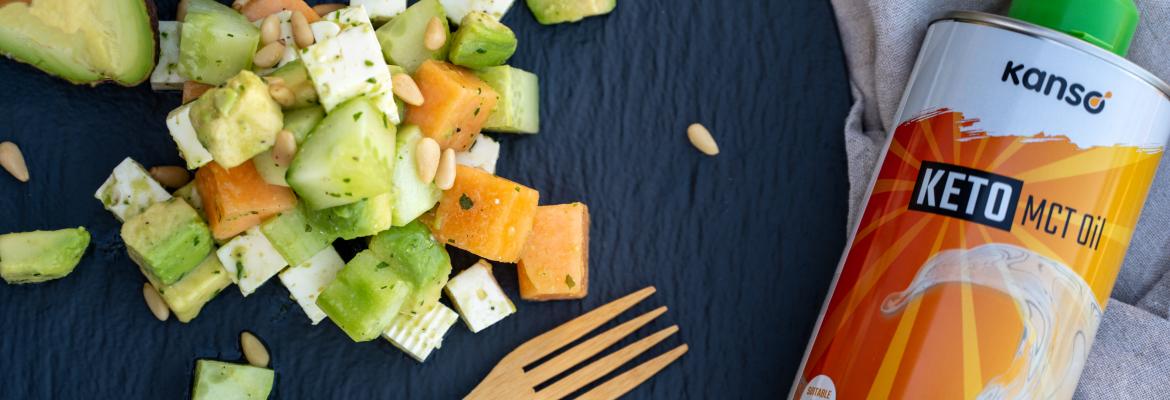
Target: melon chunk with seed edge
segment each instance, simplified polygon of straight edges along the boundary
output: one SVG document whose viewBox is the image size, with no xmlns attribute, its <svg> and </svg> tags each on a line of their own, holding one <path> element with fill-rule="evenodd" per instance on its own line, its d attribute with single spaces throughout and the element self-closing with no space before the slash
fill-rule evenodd
<svg viewBox="0 0 1170 400">
<path fill-rule="evenodd" d="M 540 194 L 535 190 L 475 168 L 459 165 L 453 187 L 443 193 L 433 219 L 430 223 L 433 233 L 440 242 L 460 248 L 490 260 L 510 263 L 518 261 L 532 229 Z"/>
<path fill-rule="evenodd" d="M 568 204 L 538 207 L 531 234 L 518 264 L 518 274 L 521 297 L 526 300 L 536 301 L 584 298 L 587 294 L 588 282 L 589 215 L 587 206 L 582 203 Z"/>
<path fill-rule="evenodd" d="M 426 136 L 436 140 L 443 149 L 452 148 L 459 152 L 467 150 L 481 131 L 490 115 L 497 105 L 499 96 L 493 88 L 468 70 L 441 61 L 427 60 L 418 68 L 413 77 L 424 97 L 425 101 L 421 106 L 407 106 L 406 122 L 418 126 Z"/>
<path fill-rule="evenodd" d="M 218 240 L 228 239 L 258 224 L 267 217 L 289 210 L 296 206 L 297 201 L 292 191 L 288 188 L 266 183 L 256 169 L 251 160 L 229 170 L 224 168 L 214 161 L 200 168 L 196 174 L 196 186 L 204 205 L 204 210 L 214 237 Z"/>
</svg>

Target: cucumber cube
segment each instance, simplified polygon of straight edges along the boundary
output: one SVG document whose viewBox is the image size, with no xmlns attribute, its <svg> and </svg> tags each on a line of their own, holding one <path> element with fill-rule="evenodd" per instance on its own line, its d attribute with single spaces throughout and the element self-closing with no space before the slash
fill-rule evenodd
<svg viewBox="0 0 1170 400">
<path fill-rule="evenodd" d="M 298 145 L 302 144 L 312 130 L 325 116 L 324 109 L 319 106 L 312 106 L 284 112 L 284 129 L 288 130 L 293 133 L 295 141 Z M 273 158 L 271 149 L 256 156 L 253 160 L 258 172 L 267 183 L 280 186 L 289 187 L 286 177 L 288 165 L 278 165 Z"/>
<path fill-rule="evenodd" d="M 177 145 L 180 155 L 186 162 L 187 169 L 196 169 L 212 161 L 212 155 L 200 141 L 190 118 L 191 104 L 185 104 L 174 110 L 166 117 L 166 122 L 170 135 Z"/>
<path fill-rule="evenodd" d="M 304 262 L 288 268 L 279 274 L 279 278 L 283 284 L 301 307 L 314 326 L 327 316 L 316 304 L 317 299 L 327 285 L 333 281 L 338 273 L 346 264 L 332 246 L 328 246 Z"/>
<path fill-rule="evenodd" d="M 238 285 L 243 296 L 249 296 L 288 265 L 279 253 L 260 230 L 259 226 L 254 226 L 242 234 L 234 238 L 215 252 L 217 256 L 234 283 Z"/>
<path fill-rule="evenodd" d="M 168 306 L 181 322 L 186 323 L 197 317 L 203 306 L 217 296 L 221 291 L 232 283 L 228 273 L 214 254 L 209 254 L 197 267 L 189 272 L 177 282 L 169 285 L 164 284 L 150 274 L 143 271 L 144 274 L 159 293 Z"/>
<path fill-rule="evenodd" d="M 500 95 L 495 109 L 491 114 L 485 124 L 484 129 L 495 132 L 518 133 L 537 133 L 540 127 L 539 96 L 539 84 L 537 75 L 520 69 L 509 66 L 498 66 L 484 69 L 476 72 L 477 76 L 494 89 Z"/>
<path fill-rule="evenodd" d="M 389 101 L 375 101 L 393 125 L 400 121 L 392 100 L 392 82 L 378 39 L 364 8 L 351 6 L 330 14 L 325 18 L 341 26 L 341 31 L 334 37 L 323 40 L 302 51 L 301 57 L 315 87 L 321 104 L 329 113 L 342 103 L 359 96 L 390 97 Z"/>
<path fill-rule="evenodd" d="M 115 167 L 110 176 L 95 193 L 95 198 L 101 201 L 106 209 L 113 213 L 121 221 L 125 221 L 141 213 L 153 204 L 168 200 L 172 197 L 158 182 L 154 180 L 140 164 L 128 157 Z"/>
<path fill-rule="evenodd" d="M 164 285 L 173 284 L 190 271 L 199 265 L 212 250 L 212 240 L 210 230 L 195 210 L 182 199 L 173 198 L 164 202 L 154 204 L 144 212 L 126 221 L 121 229 L 121 236 L 133 261 Z"/>
<path fill-rule="evenodd" d="M 339 106 L 327 115 L 300 148 L 287 173 L 287 181 L 311 210 L 317 210 L 349 204 L 390 192 L 393 161 L 395 153 L 394 128 L 369 98 L 357 98 Z"/>
<path fill-rule="evenodd" d="M 457 24 L 461 22 L 465 16 L 473 12 L 483 12 L 498 20 L 504 16 L 513 4 L 514 0 L 440 0 L 451 21 Z"/>
<path fill-rule="evenodd" d="M 499 143 L 495 141 L 486 135 L 480 135 L 476 139 L 471 148 L 464 152 L 456 153 L 456 162 L 459 164 L 481 169 L 490 173 L 494 174 L 499 155 L 500 147 Z"/>
<path fill-rule="evenodd" d="M 290 62 L 270 73 L 267 78 L 278 78 L 282 80 L 285 87 L 290 89 L 296 98 L 293 103 L 284 110 L 290 112 L 308 107 L 318 107 L 319 99 L 314 85 L 310 78 L 307 70 L 303 61 L 298 59 Z"/>
<path fill-rule="evenodd" d="M 222 84 L 242 70 L 250 69 L 260 38 L 260 31 L 240 13 L 213 0 L 188 0 L 186 15 L 181 33 L 179 65 L 181 74 L 188 79 L 211 85 Z"/>
<path fill-rule="evenodd" d="M 390 193 L 386 193 L 374 197 L 349 204 L 325 209 L 306 212 L 307 218 L 313 227 L 332 236 L 347 240 L 374 235 L 391 227 L 393 220 L 393 202 L 394 196 Z"/>
<path fill-rule="evenodd" d="M 379 28 L 376 35 L 386 61 L 392 64 L 401 66 L 412 73 L 427 59 L 442 60 L 447 59 L 448 49 L 447 43 L 433 51 L 426 48 L 424 44 L 424 36 L 430 20 L 437 17 L 443 25 L 443 29 L 449 30 L 446 12 L 438 0 L 422 0 L 409 7 L 403 12 Z"/>
<path fill-rule="evenodd" d="M 353 6 L 363 6 L 373 22 L 380 23 L 384 23 L 406 10 L 406 0 L 351 0 L 350 3 Z"/>
<path fill-rule="evenodd" d="M 192 181 L 180 188 L 173 193 L 174 197 L 180 198 L 184 200 L 193 208 L 197 211 L 201 218 L 206 219 L 203 209 L 203 204 L 202 199 L 196 187 L 196 183 L 193 179 Z"/>
<path fill-rule="evenodd" d="M 317 304 L 335 324 L 356 342 L 373 340 L 388 329 L 411 292 L 409 284 L 400 279 L 389 267 L 369 250 L 358 253 L 339 273 L 318 297 Z"/>
<path fill-rule="evenodd" d="M 195 370 L 195 381 L 192 393 L 192 400 L 254 399 L 260 400 L 268 398 L 274 382 L 274 370 L 241 364 L 235 364 L 211 360 L 197 360 Z"/>
<path fill-rule="evenodd" d="M 423 135 L 418 127 L 413 125 L 404 125 L 397 135 L 397 151 L 392 179 L 394 197 L 393 214 L 393 226 L 404 226 L 434 207 L 442 196 L 442 192 L 432 183 L 419 180 L 415 159 L 415 150 Z"/>
<path fill-rule="evenodd" d="M 419 315 L 411 317 L 401 316 L 395 319 L 390 328 L 382 336 L 395 346 L 419 362 L 424 362 L 432 351 L 441 347 L 442 340 L 445 334 L 458 319 L 458 315 L 442 304 L 435 304 L 431 309 Z"/>
<path fill-rule="evenodd" d="M 179 56 L 180 22 L 174 21 L 158 21 L 158 27 L 159 35 L 158 40 L 160 53 L 157 64 L 150 78 L 151 88 L 156 91 L 180 90 L 186 80 L 180 75 L 178 66 Z"/>
<path fill-rule="evenodd" d="M 474 69 L 503 65 L 515 52 L 519 43 L 513 31 L 493 17 L 483 12 L 472 12 L 463 18 L 459 28 L 452 39 L 448 59 L 455 64 Z"/>
<path fill-rule="evenodd" d="M 500 287 L 492 273 L 490 264 L 482 260 L 458 274 L 447 283 L 445 291 L 463 320 L 472 332 L 476 333 L 490 326 L 515 312 L 516 308 Z"/>
<path fill-rule="evenodd" d="M 528 6 L 539 23 L 546 25 L 579 21 L 586 17 L 608 14 L 616 7 L 616 0 L 526 0 Z"/>
<path fill-rule="evenodd" d="M 64 277 L 73 271 L 88 247 L 91 237 L 84 227 L 51 231 L 38 231 L 0 235 L 0 278 L 11 284 L 37 283 Z"/>
<path fill-rule="evenodd" d="M 302 264 L 323 250 L 328 248 L 336 237 L 322 230 L 312 226 L 306 216 L 302 204 L 297 207 L 269 219 L 260 225 L 260 230 L 276 250 L 288 264 L 294 266 Z"/>
<path fill-rule="evenodd" d="M 399 313 L 412 316 L 420 314 L 438 304 L 442 289 L 447 282 L 451 271 L 450 258 L 444 246 L 435 240 L 429 229 L 420 222 L 416 221 L 402 227 L 391 228 L 375 236 L 370 242 L 370 250 L 400 278 L 411 285 L 411 295 Z"/>
</svg>

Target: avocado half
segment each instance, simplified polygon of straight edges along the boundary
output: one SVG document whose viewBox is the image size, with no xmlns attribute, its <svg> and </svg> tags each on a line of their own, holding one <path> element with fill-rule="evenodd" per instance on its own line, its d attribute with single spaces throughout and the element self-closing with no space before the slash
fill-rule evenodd
<svg viewBox="0 0 1170 400">
<path fill-rule="evenodd" d="M 158 54 L 157 31 L 157 14 L 153 0 L 0 0 L 0 53 L 76 84 L 94 84 L 110 80 L 126 86 L 134 86 L 146 80 L 154 68 Z"/>
</svg>

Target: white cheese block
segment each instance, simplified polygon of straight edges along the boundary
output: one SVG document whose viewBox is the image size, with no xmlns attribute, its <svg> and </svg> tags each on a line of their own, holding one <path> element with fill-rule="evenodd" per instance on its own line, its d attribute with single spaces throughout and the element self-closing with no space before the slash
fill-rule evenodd
<svg viewBox="0 0 1170 400">
<path fill-rule="evenodd" d="M 314 326 L 327 317 L 325 312 L 316 305 L 317 298 L 327 285 L 333 281 L 339 271 L 345 266 L 345 262 L 332 246 L 329 246 L 301 264 L 286 269 L 278 275 L 280 280 L 304 311 Z"/>
<path fill-rule="evenodd" d="M 516 308 L 500 287 L 492 273 L 490 264 L 482 260 L 450 279 L 445 288 L 446 293 L 460 315 L 471 331 L 476 333 L 490 326 L 515 312 Z"/>
<path fill-rule="evenodd" d="M 449 19 L 455 24 L 459 24 L 466 15 L 472 12 L 477 11 L 484 12 L 494 17 L 498 20 L 504 16 L 513 4 L 514 0 L 438 0 L 444 8 Z"/>
<path fill-rule="evenodd" d="M 257 70 L 258 75 L 267 75 L 286 64 L 295 60 L 298 58 L 298 50 L 292 32 L 292 27 L 291 23 L 292 11 L 284 10 L 276 14 L 280 22 L 280 35 L 278 40 L 285 44 L 285 50 L 283 56 L 274 67 Z M 261 19 L 254 21 L 254 25 L 260 27 L 265 19 Z M 264 45 L 257 45 L 262 47 Z"/>
<path fill-rule="evenodd" d="M 190 104 L 185 104 L 172 111 L 165 120 L 170 134 L 177 146 L 181 157 L 186 161 L 186 167 L 192 170 L 196 169 L 212 161 L 213 157 L 198 139 L 197 134 L 190 118 Z"/>
<path fill-rule="evenodd" d="M 155 68 L 151 74 L 150 81 L 152 89 L 156 91 L 181 90 L 186 79 L 181 76 L 178 71 L 180 30 L 181 23 L 176 21 L 158 21 L 159 38 L 159 58 Z"/>
<path fill-rule="evenodd" d="M 385 22 L 406 10 L 406 0 L 350 0 L 351 7 L 360 5 L 365 8 L 371 20 L 379 22 Z"/>
<path fill-rule="evenodd" d="M 325 20 L 320 20 L 310 24 L 310 28 L 313 34 L 315 43 L 323 41 L 336 36 L 340 31 L 341 29 L 339 25 L 331 21 Z"/>
<path fill-rule="evenodd" d="M 445 334 L 458 319 L 458 315 L 442 304 L 436 303 L 434 307 L 420 315 L 411 317 L 405 316 L 400 316 L 395 319 L 388 330 L 383 334 L 384 338 L 419 362 L 424 362 L 432 351 L 441 347 L 442 340 Z"/>
<path fill-rule="evenodd" d="M 94 196 L 111 212 L 122 222 L 139 214 L 155 203 L 169 200 L 172 196 L 156 181 L 149 174 L 142 165 L 128 157 L 116 166 L 110 176 L 97 191 Z"/>
<path fill-rule="evenodd" d="M 257 225 L 229 241 L 215 252 L 232 279 L 239 287 L 242 294 L 246 297 L 252 293 L 287 266 L 287 263 L 263 234 Z"/>
<path fill-rule="evenodd" d="M 471 148 L 464 152 L 456 153 L 456 163 L 463 165 L 478 168 L 493 174 L 495 174 L 496 165 L 499 157 L 500 145 L 489 136 L 480 134 L 476 139 Z"/>
<path fill-rule="evenodd" d="M 370 96 L 375 98 L 377 105 L 391 123 L 400 124 L 400 117 L 393 101 L 391 77 L 371 22 L 362 6 L 351 6 L 329 14 L 326 19 L 342 27 L 339 34 L 308 47 L 301 55 L 318 95 L 321 104 L 328 112 L 345 101 L 360 96 Z"/>
</svg>

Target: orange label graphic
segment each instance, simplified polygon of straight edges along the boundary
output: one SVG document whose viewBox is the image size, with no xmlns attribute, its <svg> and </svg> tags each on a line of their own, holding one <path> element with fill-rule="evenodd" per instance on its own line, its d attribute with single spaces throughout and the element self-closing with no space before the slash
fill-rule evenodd
<svg viewBox="0 0 1170 400">
<path fill-rule="evenodd" d="M 991 135 L 977 130 L 978 121 L 944 108 L 898 126 L 837 281 L 801 377 L 802 385 L 822 375 L 834 382 L 836 399 L 935 398 L 1024 398 L 1071 397 L 1161 155 L 1161 149 L 1120 146 L 1082 148 L 1060 135 L 1022 133 L 1018 136 Z"/>
</svg>

